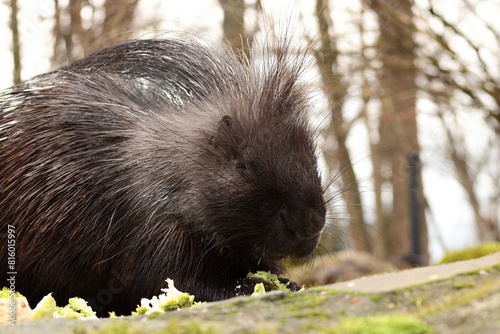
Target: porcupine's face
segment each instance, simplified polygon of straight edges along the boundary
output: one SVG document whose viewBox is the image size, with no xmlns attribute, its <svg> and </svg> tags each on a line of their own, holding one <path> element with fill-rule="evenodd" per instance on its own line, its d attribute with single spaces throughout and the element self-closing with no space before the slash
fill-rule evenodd
<svg viewBox="0 0 500 334">
<path fill-rule="evenodd" d="M 213 149 L 211 154 L 217 158 L 216 170 L 212 175 L 211 189 L 207 207 L 211 214 L 214 233 L 219 246 L 230 248 L 243 256 L 276 259 L 288 256 L 303 257 L 311 253 L 316 247 L 325 222 L 325 207 L 313 144 L 304 121 L 299 120 L 278 122 L 251 124 L 252 120 L 228 116 L 224 116 L 219 123 L 217 133 L 209 139 Z"/>
</svg>

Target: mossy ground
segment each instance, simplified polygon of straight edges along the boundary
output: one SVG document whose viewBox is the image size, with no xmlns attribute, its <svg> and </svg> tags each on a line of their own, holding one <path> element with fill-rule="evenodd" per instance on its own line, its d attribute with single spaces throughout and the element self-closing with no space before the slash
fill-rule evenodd
<svg viewBox="0 0 500 334">
<path fill-rule="evenodd" d="M 393 334 L 397 333 L 406 334 L 427 334 L 434 333 L 434 330 L 427 324 L 415 317 L 407 315 L 390 315 L 386 316 L 376 316 L 353 318 L 355 317 L 341 319 L 339 324 L 325 330 L 325 333 L 332 334 Z"/>
<path fill-rule="evenodd" d="M 439 333 L 435 325 L 443 326 L 447 316 L 454 318 L 454 313 L 470 305 L 472 301 L 480 300 L 500 290 L 500 268 L 493 267 L 471 274 L 458 275 L 450 279 L 381 294 L 367 294 L 332 291 L 325 287 L 289 294 L 277 294 L 262 298 L 243 298 L 216 305 L 208 314 L 201 310 L 192 309 L 189 313 L 197 318 L 198 326 L 206 321 L 221 321 L 224 325 L 220 328 L 223 333 L 231 326 L 238 326 L 242 329 L 233 333 L 261 334 L 276 333 L 308 333 L 335 334 L 339 333 L 352 334 L 384 334 L 388 333 L 417 334 Z M 217 333 L 218 328 L 208 329 L 191 324 L 195 333 Z M 450 328 L 456 325 L 450 323 Z"/>
<path fill-rule="evenodd" d="M 162 328 L 154 330 L 147 329 L 139 324 L 124 320 L 116 320 L 111 322 L 99 330 L 89 330 L 82 327 L 75 328 L 73 332 L 75 334 L 217 334 L 221 333 L 220 329 L 210 326 L 205 326 L 194 321 L 182 322 L 176 320 L 170 321 Z"/>
<path fill-rule="evenodd" d="M 154 318 L 140 316 L 84 322 L 71 322 L 74 334 L 89 334 L 198 333 L 202 334 L 229 333 L 258 334 L 285 333 L 355 334 L 359 333 L 374 334 L 397 333 L 405 334 L 420 333 L 500 333 L 500 266 L 495 266 L 442 280 L 385 293 L 369 294 L 336 291 L 326 286 L 293 293 L 272 293 L 257 297 L 243 297 L 216 303 L 209 303 L 186 309 L 161 314 Z M 37 333 L 68 333 L 68 326 L 64 330 L 39 330 L 39 325 L 33 322 L 33 326 L 24 332 L 11 332 L 16 334 L 33 333 L 36 324 Z M 370 328 L 380 330 L 369 332 Z"/>
</svg>

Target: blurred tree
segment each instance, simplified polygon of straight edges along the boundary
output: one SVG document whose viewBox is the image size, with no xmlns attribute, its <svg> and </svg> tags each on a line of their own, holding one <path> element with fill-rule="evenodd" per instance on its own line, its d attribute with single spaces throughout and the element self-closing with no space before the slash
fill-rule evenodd
<svg viewBox="0 0 500 334">
<path fill-rule="evenodd" d="M 101 47 L 119 42 L 130 38 L 133 31 L 132 24 L 137 6 L 139 0 L 129 0 L 125 1 L 113 0 L 106 0 L 100 8 L 92 2 L 85 0 L 70 0 L 66 6 L 62 6 L 58 0 L 54 0 L 55 11 L 54 30 L 54 49 L 52 61 L 54 66 L 58 66 L 66 64 L 91 53 Z M 103 20 L 99 19 L 98 12 L 104 16 Z M 87 16 L 82 15 L 85 9 Z"/>
<path fill-rule="evenodd" d="M 478 240 L 483 242 L 495 240 L 500 241 L 500 221 L 498 217 L 500 210 L 500 170 L 498 163 L 499 156 L 498 143 L 500 139 L 500 79 L 499 75 L 500 61 L 498 54 L 500 47 L 500 28 L 483 18 L 478 12 L 481 1 L 460 0 L 458 9 L 465 13 L 459 17 L 463 20 L 474 24 L 475 30 L 468 29 L 457 21 L 452 21 L 432 5 L 437 1 L 430 1 L 428 7 L 420 8 L 418 14 L 421 22 L 419 32 L 426 45 L 421 47 L 421 75 L 423 79 L 420 89 L 429 95 L 437 107 L 437 115 L 445 131 L 448 148 L 448 158 L 457 179 L 465 191 L 473 212 Z M 473 111 L 482 115 L 485 120 L 483 134 L 484 138 L 491 137 L 490 149 L 482 152 L 472 149 L 466 144 L 465 135 L 467 128 L 461 129 L 457 111 Z M 497 185 L 487 196 L 477 184 L 482 177 Z M 455 120 L 447 123 L 445 118 Z M 462 42 L 457 50 L 457 41 Z M 440 29 L 431 28 L 432 26 L 443 27 Z M 482 38 L 476 38 L 479 31 Z"/>
<path fill-rule="evenodd" d="M 220 5 L 224 13 L 223 28 L 223 32 L 225 41 L 232 49 L 236 55 L 244 54 L 249 59 L 250 55 L 249 51 L 252 46 L 252 42 L 257 28 L 256 26 L 252 32 L 247 30 L 245 17 L 247 6 L 244 0 L 219 0 Z M 257 12 L 261 12 L 262 8 L 260 0 L 257 0 L 253 6 Z"/>
<path fill-rule="evenodd" d="M 491 54 L 495 54 L 500 47 L 500 26 L 493 26 L 478 14 L 477 8 L 481 2 L 477 1 L 462 0 L 463 10 L 471 13 L 476 22 L 482 29 L 475 31 L 481 31 L 484 37 L 482 41 L 471 36 L 469 29 L 460 26 L 460 22 L 451 22 L 442 14 L 435 9 L 431 0 L 427 10 L 422 13 L 423 18 L 429 23 L 433 20 L 440 22 L 444 28 L 444 32 L 439 32 L 432 29 L 427 25 L 423 31 L 427 38 L 437 44 L 438 48 L 433 54 L 425 53 L 426 64 L 422 68 L 423 72 L 431 82 L 436 80 L 463 93 L 469 97 L 471 105 L 477 110 L 481 110 L 487 113 L 487 117 L 495 122 L 494 129 L 500 136 L 500 79 L 497 71 L 500 65 L 500 58 L 488 59 Z M 475 61 L 473 63 L 460 55 L 454 44 L 458 40 L 463 41 L 462 51 L 466 50 Z M 492 45 L 487 49 L 483 40 L 492 40 Z M 443 65 L 443 58 L 454 63 L 450 65 Z M 451 66 L 459 70 L 450 72 Z"/>
<path fill-rule="evenodd" d="M 13 72 L 13 82 L 18 84 L 21 80 L 21 72 L 22 68 L 21 63 L 21 49 L 19 39 L 19 31 L 17 15 L 18 15 L 18 9 L 17 0 L 11 0 L 10 3 L 11 14 L 10 17 L 10 27 L 12 35 L 12 51 L 14 67 Z"/>
<path fill-rule="evenodd" d="M 366 2 L 378 18 L 379 34 L 377 45 L 378 56 L 383 64 L 378 72 L 378 78 L 382 91 L 380 124 L 379 131 L 380 145 L 383 149 L 383 156 L 391 170 L 392 196 L 392 219 L 389 224 L 386 239 L 386 253 L 390 260 L 400 267 L 405 267 L 409 265 L 408 261 L 424 265 L 428 263 L 427 236 L 427 229 L 424 212 L 422 207 L 420 216 L 421 246 L 422 254 L 411 254 L 410 237 L 410 216 L 409 183 L 409 174 L 407 168 L 407 157 L 411 154 L 419 154 L 420 150 L 417 135 L 416 108 L 417 91 L 416 80 L 418 71 L 415 65 L 415 52 L 416 46 L 413 39 L 416 30 L 413 22 L 412 1 L 408 0 L 396 1 L 371 0 Z M 420 256 L 420 259 L 408 259 L 408 256 Z M 420 203 L 424 203 L 422 191 Z"/>
<path fill-rule="evenodd" d="M 236 54 L 242 51 L 248 50 L 247 41 L 248 37 L 245 31 L 245 0 L 218 0 L 224 13 L 223 30 L 225 40 L 231 47 Z"/>
<path fill-rule="evenodd" d="M 323 147 L 323 153 L 331 171 L 335 170 L 340 167 L 339 176 L 342 182 L 340 194 L 348 210 L 349 220 L 349 230 L 346 234 L 349 239 L 350 246 L 363 251 L 373 251 L 373 246 L 364 217 L 357 177 L 354 171 L 350 153 L 346 143 L 348 133 L 350 126 L 344 119 L 342 113 L 342 106 L 345 101 L 347 93 L 347 87 L 344 83 L 340 72 L 337 58 L 338 52 L 336 41 L 329 32 L 333 30 L 333 23 L 330 17 L 331 13 L 327 0 L 318 0 L 316 6 L 316 14 L 319 25 L 319 50 L 315 53 L 319 65 L 322 88 L 328 97 L 331 116 L 330 122 L 324 132 L 325 139 L 328 144 Z M 336 148 L 333 147 L 332 142 L 336 142 Z M 339 200 L 337 197 L 331 200 Z"/>
</svg>

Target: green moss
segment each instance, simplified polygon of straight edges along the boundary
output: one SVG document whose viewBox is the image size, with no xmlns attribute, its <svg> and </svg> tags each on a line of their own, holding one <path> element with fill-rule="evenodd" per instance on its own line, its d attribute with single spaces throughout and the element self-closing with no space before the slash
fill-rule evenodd
<svg viewBox="0 0 500 334">
<path fill-rule="evenodd" d="M 499 269 L 492 266 L 493 267 L 480 268 L 482 269 L 467 272 L 460 275 L 461 276 L 474 276 L 481 275 L 485 273 L 494 273 L 500 271 Z"/>
<path fill-rule="evenodd" d="M 91 332 L 91 334 L 219 334 L 220 331 L 211 327 L 203 327 L 194 321 L 190 322 L 181 322 L 174 320 L 169 322 L 165 328 L 153 331 L 148 330 L 136 325 L 130 324 L 126 321 L 116 321 L 110 323 L 100 330 Z"/>
<path fill-rule="evenodd" d="M 92 334 L 119 334 L 117 333 L 126 334 L 142 334 L 143 332 L 144 331 L 137 328 L 133 328 L 128 322 L 122 321 L 116 322 L 112 322 L 107 325 L 100 330 L 95 332 L 92 332 Z"/>
<path fill-rule="evenodd" d="M 312 310 L 314 311 L 309 311 L 297 312 L 290 315 L 290 317 L 296 318 L 298 319 L 313 318 L 317 318 L 320 320 L 327 320 L 331 314 L 325 311 L 318 311 Z"/>
<path fill-rule="evenodd" d="M 358 292 L 348 291 L 343 291 L 326 288 L 323 286 L 319 286 L 315 287 L 307 288 L 306 291 L 317 293 L 321 293 L 322 294 L 331 296 L 331 295 L 350 294 L 352 293 L 353 294 Z"/>
<path fill-rule="evenodd" d="M 280 331 L 274 328 L 257 328 L 259 329 L 245 330 L 244 330 L 238 333 L 245 334 L 273 334 L 280 333 Z"/>
<path fill-rule="evenodd" d="M 146 317 L 149 319 L 154 319 L 159 317 L 163 314 L 160 312 L 155 312 L 148 314 Z"/>
<path fill-rule="evenodd" d="M 432 328 L 417 318 L 406 315 L 391 315 L 387 316 L 354 317 L 343 318 L 338 325 L 325 330 L 324 333 L 333 334 L 392 334 L 396 333 L 401 334 L 419 334 L 434 333 Z"/>
<path fill-rule="evenodd" d="M 251 298 L 248 296 L 240 298 L 235 298 L 235 300 L 229 300 L 227 301 L 223 304 L 219 306 L 213 306 L 210 308 L 211 310 L 222 311 L 225 309 L 229 309 L 230 308 L 235 310 L 238 309 L 245 307 L 245 306 L 256 302 L 255 299 Z"/>
<path fill-rule="evenodd" d="M 382 295 L 370 295 L 370 298 L 372 301 L 377 303 L 378 302 L 382 299 Z"/>
<path fill-rule="evenodd" d="M 300 326 L 301 330 L 301 332 L 310 332 L 312 331 L 316 333 L 320 333 L 324 332 L 324 327 L 315 323 L 305 323 Z"/>
<path fill-rule="evenodd" d="M 500 265 L 494 265 L 494 266 L 483 268 L 482 271 L 485 271 L 489 273 L 494 273 L 500 271 Z"/>
<path fill-rule="evenodd" d="M 338 316 L 346 316 L 347 312 L 345 309 L 341 309 L 338 313 Z"/>
<path fill-rule="evenodd" d="M 351 292 L 342 291 L 334 290 L 322 287 L 316 287 L 314 288 L 310 288 L 296 292 L 290 293 L 285 295 L 283 299 L 285 303 L 292 302 L 296 300 L 312 299 L 316 299 L 316 297 L 325 298 L 325 299 L 330 296 L 343 295 L 347 295 L 362 296 L 366 295 L 365 293 Z"/>
<path fill-rule="evenodd" d="M 83 327 L 78 326 L 74 328 L 73 327 L 72 332 L 74 334 L 86 334 L 89 332 Z"/>
<path fill-rule="evenodd" d="M 447 302 L 437 305 L 433 304 L 421 309 L 418 314 L 422 317 L 439 313 L 446 311 L 453 310 L 460 306 L 465 305 L 476 299 L 478 299 L 491 294 L 491 293 L 500 289 L 500 282 L 495 281 L 485 283 L 473 288 L 469 288 L 469 291 L 460 295 L 455 296 Z"/>
<path fill-rule="evenodd" d="M 194 321 L 185 323 L 180 323 L 176 321 L 170 321 L 166 328 L 154 334 L 219 334 L 221 331 L 212 327 L 203 327 Z"/>
<path fill-rule="evenodd" d="M 500 242 L 491 242 L 489 243 L 484 243 L 476 247 L 466 249 L 462 250 L 449 252 L 441 259 L 440 264 L 448 263 L 465 260 L 473 259 L 477 258 L 493 253 L 500 251 Z"/>
<path fill-rule="evenodd" d="M 470 288 L 475 286 L 475 283 L 471 282 L 457 282 L 452 285 L 452 288 L 456 290 L 462 290 L 460 289 Z"/>
<path fill-rule="evenodd" d="M 293 298 L 286 299 L 285 302 L 287 304 L 292 304 L 286 308 L 286 312 L 294 312 L 321 306 L 327 301 L 327 296 L 323 295 L 300 295 L 302 296 L 297 296 Z"/>
</svg>

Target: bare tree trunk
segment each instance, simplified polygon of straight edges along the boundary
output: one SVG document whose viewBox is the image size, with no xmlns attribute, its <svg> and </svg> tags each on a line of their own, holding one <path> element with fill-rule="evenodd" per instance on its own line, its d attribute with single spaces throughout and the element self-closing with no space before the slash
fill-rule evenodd
<svg viewBox="0 0 500 334">
<path fill-rule="evenodd" d="M 10 3 L 11 10 L 10 21 L 10 27 L 12 35 L 12 50 L 14 67 L 13 70 L 13 82 L 16 84 L 21 82 L 21 72 L 22 68 L 21 63 L 21 50 L 19 38 L 18 23 L 17 17 L 18 9 L 17 0 L 11 0 Z"/>
<path fill-rule="evenodd" d="M 114 0 L 106 0 L 103 5 L 104 12 L 105 16 L 102 24 L 95 24 L 92 21 L 90 28 L 86 28 L 82 21 L 81 13 L 83 6 L 94 6 L 85 0 L 69 0 L 67 7 L 61 7 L 58 0 L 54 0 L 55 10 L 54 41 L 54 48 L 52 60 L 54 66 L 65 64 L 89 54 L 106 45 L 112 44 L 130 38 L 132 32 L 131 28 L 135 13 L 139 0 L 131 0 L 122 2 Z M 98 8 L 91 7 L 93 12 Z M 65 25 L 61 22 L 68 22 Z M 64 40 L 64 45 L 60 42 Z"/>
<path fill-rule="evenodd" d="M 113 44 L 130 38 L 132 31 L 131 29 L 134 16 L 139 0 L 130 0 L 125 2 L 113 0 L 106 0 L 104 5 L 105 13 L 105 20 L 102 29 L 101 34 L 95 37 L 95 39 L 102 43 L 105 37 L 106 44 Z"/>
<path fill-rule="evenodd" d="M 327 134 L 334 137 L 337 144 L 335 152 L 325 147 L 324 152 L 329 168 L 332 170 L 340 164 L 343 188 L 348 191 L 342 191 L 343 198 L 349 211 L 350 221 L 349 243 L 357 250 L 367 251 L 371 252 L 373 247 L 365 222 L 358 183 L 353 167 L 352 161 L 346 144 L 347 134 L 348 136 L 347 126 L 343 119 L 341 106 L 344 101 L 346 94 L 346 87 L 339 78 L 339 74 L 336 69 L 337 65 L 337 54 L 336 43 L 332 40 L 328 31 L 331 30 L 331 26 L 330 13 L 327 1 L 323 0 L 318 0 L 316 8 L 316 14 L 319 22 L 321 43 L 320 50 L 317 56 L 324 89 L 330 101 L 330 107 L 332 114 L 331 121 L 327 130 Z"/>
<path fill-rule="evenodd" d="M 65 33 L 64 37 L 66 44 L 67 54 L 69 63 L 75 61 L 79 57 L 74 50 L 76 43 L 80 44 L 82 48 L 84 47 L 77 38 L 82 36 L 83 32 L 82 33 L 83 29 L 81 21 L 81 12 L 83 0 L 70 0 L 68 7 L 68 12 L 70 19 L 68 30 Z"/>
<path fill-rule="evenodd" d="M 245 4 L 244 0 L 218 0 L 224 12 L 223 30 L 225 41 L 230 45 L 236 55 L 243 53 L 248 59 L 249 55 L 249 48 L 251 47 L 249 37 L 246 33 L 245 28 Z"/>
<path fill-rule="evenodd" d="M 362 116 L 369 134 L 368 135 L 370 146 L 372 169 L 373 190 L 375 203 L 375 217 L 373 239 L 373 249 L 375 257 L 379 259 L 387 259 L 386 249 L 389 221 L 384 211 L 382 197 L 383 185 L 387 182 L 382 171 L 382 164 L 385 159 L 383 156 L 383 151 L 380 147 L 380 143 L 371 138 L 378 137 L 378 129 L 376 125 L 376 120 L 368 114 L 368 105 L 371 99 L 378 97 L 377 88 L 371 86 L 367 73 L 371 68 L 370 61 L 367 56 L 367 52 L 372 46 L 368 45 L 364 38 L 366 33 L 363 20 L 366 14 L 366 10 L 363 6 L 360 13 L 359 32 L 361 49 L 359 53 L 362 61 L 361 66 L 361 70 L 363 79 L 362 90 L 362 97 L 363 101 Z"/>
<path fill-rule="evenodd" d="M 370 0 L 370 6 L 377 15 L 379 19 L 380 34 L 377 46 L 380 58 L 383 64 L 379 73 L 379 78 L 383 93 L 381 100 L 382 104 L 382 112 L 380 126 L 380 142 L 386 153 L 392 172 L 393 214 L 394 218 L 390 226 L 387 252 L 394 263 L 401 267 L 408 267 L 406 259 L 410 254 L 410 225 L 409 196 L 407 164 L 407 156 L 411 153 L 418 154 L 420 150 L 417 135 L 416 112 L 416 97 L 417 87 L 415 81 L 417 70 L 414 64 L 415 57 L 414 52 L 416 46 L 413 40 L 415 29 L 413 23 L 412 4 L 411 0 L 404 0 L 396 2 L 388 2 L 381 0 Z M 428 264 L 427 233 L 424 211 L 422 206 L 420 216 L 421 222 L 420 231 L 421 244 L 419 248 L 423 250 L 420 264 Z M 425 203 L 422 196 L 420 203 Z M 422 189 L 422 181 L 419 188 Z"/>
<path fill-rule="evenodd" d="M 60 59 L 61 55 L 60 48 L 62 36 L 60 19 L 61 13 L 59 4 L 59 0 L 54 0 L 54 17 L 53 38 L 54 36 L 53 53 L 51 59 L 51 64 L 54 66 L 64 62 Z"/>
<path fill-rule="evenodd" d="M 380 144 L 370 139 L 370 147 L 372 167 L 373 190 L 375 199 L 375 232 L 373 236 L 373 249 L 375 257 L 386 260 L 388 255 L 386 247 L 388 236 L 390 221 L 384 211 L 382 196 L 382 192 L 384 184 L 386 181 L 382 172 L 382 164 L 385 159 Z M 363 114 L 365 125 L 369 132 L 372 133 L 378 131 L 377 127 L 370 125 L 373 123 L 366 110 L 368 102 L 367 93 L 364 93 Z M 369 62 L 363 61 L 363 67 L 367 68 Z M 368 90 L 367 84 L 365 83 L 363 91 L 364 92 Z"/>
</svg>

